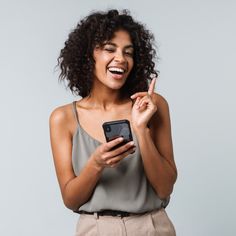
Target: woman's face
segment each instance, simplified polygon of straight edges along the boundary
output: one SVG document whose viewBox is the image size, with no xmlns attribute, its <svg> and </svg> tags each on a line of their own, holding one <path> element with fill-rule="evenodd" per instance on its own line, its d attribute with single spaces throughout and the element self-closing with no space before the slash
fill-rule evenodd
<svg viewBox="0 0 236 236">
<path fill-rule="evenodd" d="M 100 47 L 95 47 L 93 55 L 95 62 L 94 78 L 96 82 L 99 82 L 108 87 L 112 89 L 120 89 L 124 85 L 127 78 L 129 74 L 133 67 L 133 57 L 134 49 L 131 40 L 130 36 L 127 31 L 122 30 L 118 30 L 120 31 L 115 32 L 114 36 L 111 40 L 107 41 Z"/>
</svg>

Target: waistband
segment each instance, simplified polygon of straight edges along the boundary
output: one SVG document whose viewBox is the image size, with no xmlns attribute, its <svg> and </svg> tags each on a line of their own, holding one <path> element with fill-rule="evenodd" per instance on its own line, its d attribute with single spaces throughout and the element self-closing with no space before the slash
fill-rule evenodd
<svg viewBox="0 0 236 236">
<path fill-rule="evenodd" d="M 95 212 L 79 211 L 76 213 L 83 214 L 93 215 L 96 214 L 98 216 L 108 216 L 125 217 L 137 215 L 142 215 L 147 213 L 148 212 L 140 213 L 132 213 L 123 211 L 111 210 L 103 210 L 105 211 Z"/>
</svg>

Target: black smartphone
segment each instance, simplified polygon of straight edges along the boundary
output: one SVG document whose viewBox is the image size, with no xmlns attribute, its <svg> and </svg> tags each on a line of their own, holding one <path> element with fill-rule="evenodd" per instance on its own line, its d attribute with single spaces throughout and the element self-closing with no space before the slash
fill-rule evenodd
<svg viewBox="0 0 236 236">
<path fill-rule="evenodd" d="M 125 140 L 121 143 L 112 148 L 111 150 L 115 149 L 123 145 L 128 142 L 132 141 L 133 139 L 129 120 L 123 119 L 125 120 L 118 120 L 106 122 L 102 125 L 104 132 L 107 143 L 108 142 L 115 139 L 119 137 L 123 137 L 124 139 Z"/>
</svg>

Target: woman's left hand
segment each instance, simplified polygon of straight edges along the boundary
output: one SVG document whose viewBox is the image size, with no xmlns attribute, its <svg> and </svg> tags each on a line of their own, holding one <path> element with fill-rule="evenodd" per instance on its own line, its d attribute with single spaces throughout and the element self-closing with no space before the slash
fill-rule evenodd
<svg viewBox="0 0 236 236">
<path fill-rule="evenodd" d="M 134 129 L 139 129 L 146 128 L 149 121 L 154 113 L 156 112 L 157 108 L 153 101 L 152 96 L 154 93 L 154 91 L 156 79 L 155 77 L 151 82 L 149 88 L 147 92 L 138 92 L 132 95 L 131 98 L 132 99 L 136 99 L 135 103 L 133 104 L 131 116 L 132 118 L 132 124 Z"/>
</svg>

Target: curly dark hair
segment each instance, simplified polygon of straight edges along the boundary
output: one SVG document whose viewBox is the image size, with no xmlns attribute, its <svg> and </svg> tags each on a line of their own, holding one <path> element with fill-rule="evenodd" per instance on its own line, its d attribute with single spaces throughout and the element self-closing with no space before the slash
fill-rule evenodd
<svg viewBox="0 0 236 236">
<path fill-rule="evenodd" d="M 94 72 L 94 66 L 95 62 L 93 56 L 93 51 L 96 46 L 101 46 L 104 42 L 113 38 L 115 32 L 122 29 L 129 33 L 134 47 L 134 56 L 133 54 L 134 65 L 125 83 L 121 89 L 121 95 L 127 97 L 138 91 L 147 91 L 149 82 L 150 82 L 153 76 L 158 76 L 158 72 L 154 69 L 155 65 L 153 61 L 156 56 L 156 51 L 153 47 L 154 43 L 154 36 L 150 31 L 146 29 L 144 25 L 134 20 L 130 15 L 128 10 L 122 10 L 119 14 L 118 10 L 113 9 L 106 12 L 96 12 L 92 13 L 80 21 L 75 28 L 69 35 L 64 47 L 60 52 L 60 54 L 57 60 L 61 71 L 59 78 L 60 81 L 66 79 L 68 82 L 68 86 L 73 94 L 79 95 L 84 98 L 90 94 L 93 82 Z"/>
</svg>

